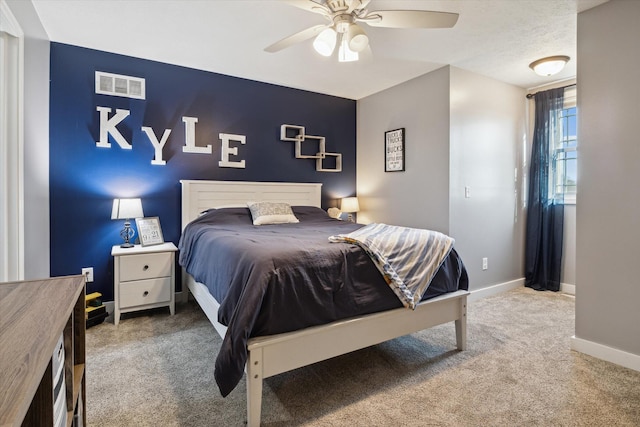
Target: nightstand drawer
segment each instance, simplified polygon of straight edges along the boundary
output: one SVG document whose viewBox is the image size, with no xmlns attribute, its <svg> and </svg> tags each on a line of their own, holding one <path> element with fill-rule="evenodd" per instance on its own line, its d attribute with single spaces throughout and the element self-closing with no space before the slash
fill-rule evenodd
<svg viewBox="0 0 640 427">
<path fill-rule="evenodd" d="M 172 267 L 172 253 L 157 253 L 123 256 L 119 257 L 120 267 L 120 281 L 127 281 L 163 277 L 171 275 Z"/>
<path fill-rule="evenodd" d="M 171 281 L 170 277 L 136 281 L 134 282 L 121 283 L 119 288 L 120 294 L 120 308 L 163 302 L 170 300 Z"/>
</svg>

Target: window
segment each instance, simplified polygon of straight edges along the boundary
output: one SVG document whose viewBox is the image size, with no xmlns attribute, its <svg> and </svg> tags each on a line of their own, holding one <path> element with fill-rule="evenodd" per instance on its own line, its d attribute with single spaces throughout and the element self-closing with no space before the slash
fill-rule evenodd
<svg viewBox="0 0 640 427">
<path fill-rule="evenodd" d="M 557 121 L 558 127 L 556 130 L 552 148 L 553 152 L 552 155 L 553 161 L 551 165 L 550 164 L 553 189 L 551 193 L 556 201 L 563 203 L 576 203 L 577 181 L 577 110 L 576 104 L 575 89 L 565 91 L 565 97 L 564 108 L 560 113 Z"/>
</svg>

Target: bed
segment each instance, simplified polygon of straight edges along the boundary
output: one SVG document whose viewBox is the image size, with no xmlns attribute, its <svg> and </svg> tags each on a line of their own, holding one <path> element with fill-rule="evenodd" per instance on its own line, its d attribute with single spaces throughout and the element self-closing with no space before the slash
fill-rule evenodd
<svg viewBox="0 0 640 427">
<path fill-rule="evenodd" d="M 224 225 L 222 235 L 211 240 L 219 244 L 224 241 L 231 244 L 228 251 L 218 249 L 215 258 L 219 272 L 212 278 L 194 267 L 202 262 L 192 263 L 185 257 L 182 280 L 224 341 L 216 362 L 216 380 L 224 396 L 242 374 L 239 368 L 246 372 L 247 394 L 247 422 L 249 426 L 258 426 L 260 422 L 263 379 L 304 366 L 447 322 L 455 322 L 456 345 L 460 351 L 466 348 L 466 308 L 468 281 L 464 266 L 453 249 L 433 280 L 434 294 L 419 302 L 414 310 L 404 308 L 397 299 L 377 297 L 375 293 L 391 292 L 379 273 L 375 279 L 363 268 L 357 268 L 361 276 L 353 281 L 382 281 L 366 294 L 357 294 L 365 304 L 340 304 L 340 292 L 329 292 L 338 304 L 323 312 L 312 305 L 324 306 L 333 303 L 326 300 L 310 301 L 308 306 L 288 302 L 286 313 L 272 308 L 278 304 L 283 296 L 269 288 L 258 298 L 244 299 L 247 293 L 203 283 L 218 280 L 231 263 L 223 256 L 233 252 L 239 230 Z M 321 209 L 321 184 L 182 180 L 182 252 L 196 252 L 188 245 L 197 240 L 186 233 L 204 229 L 222 219 L 237 223 L 239 228 L 254 228 L 254 246 L 262 247 L 272 239 L 279 239 L 283 229 L 289 229 L 300 241 L 304 240 L 308 223 L 319 222 L 333 232 L 349 232 L 362 226 L 329 219 Z M 249 208 L 244 207 L 248 201 L 259 202 L 265 201 L 289 203 L 301 224 L 284 224 L 276 226 L 251 226 Z M 331 244 L 324 235 L 319 245 L 332 245 L 331 250 L 343 251 L 344 257 L 367 257 L 355 245 Z M 287 322 L 285 315 L 295 318 L 296 310 L 317 313 L 313 319 Z M 296 293 L 300 301 L 305 301 L 305 288 L 296 283 L 290 290 L 278 291 L 283 294 Z M 235 380 L 219 379 L 218 371 L 236 371 Z M 266 316 L 273 317 L 273 324 L 266 326 L 260 321 Z M 299 269 L 292 269 L 291 276 L 295 282 Z M 239 332 L 244 333 L 245 341 L 235 338 Z M 313 238 L 322 231 L 309 231 Z M 360 266 L 367 262 L 357 258 Z M 354 315 L 345 315 L 354 309 Z"/>
</svg>

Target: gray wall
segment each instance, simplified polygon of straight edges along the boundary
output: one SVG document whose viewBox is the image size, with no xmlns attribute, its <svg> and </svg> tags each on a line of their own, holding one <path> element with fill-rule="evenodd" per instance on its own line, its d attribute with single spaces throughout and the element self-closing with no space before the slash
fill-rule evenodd
<svg viewBox="0 0 640 427">
<path fill-rule="evenodd" d="M 357 104 L 357 191 L 361 205 L 358 221 L 363 223 L 381 222 L 405 226 L 426 228 L 449 233 L 449 67 L 445 67 L 360 100 Z M 384 132 L 402 127 L 406 129 L 405 172 L 384 172 Z"/>
<path fill-rule="evenodd" d="M 523 275 L 525 210 L 523 205 L 522 174 L 521 169 L 526 131 L 526 93 L 523 89 L 451 66 L 450 139 L 450 233 L 456 240 L 456 247 L 463 259 L 472 279 L 472 288 L 476 288 L 520 279 Z M 488 258 L 488 270 L 482 270 L 482 261 L 484 257 Z M 465 185 L 470 188 L 470 197 L 465 198 Z"/>
<path fill-rule="evenodd" d="M 580 184 L 578 190 L 576 264 L 576 337 L 640 356 L 640 281 L 638 271 L 638 243 L 640 239 L 640 143 L 638 139 L 638 121 L 640 106 L 640 86 L 637 81 L 640 67 L 640 51 L 637 44 L 640 39 L 640 2 L 614 0 L 578 14 L 578 108 L 580 112 L 578 135 L 580 142 Z"/>
<path fill-rule="evenodd" d="M 25 35 L 24 48 L 24 199 L 25 225 L 25 279 L 32 279 L 49 277 L 49 122 L 49 40 L 31 2 L 20 0 L 7 0 L 8 5 L 21 27 Z"/>
<path fill-rule="evenodd" d="M 358 196 L 361 201 L 361 211 L 358 216 L 359 222 L 380 222 L 439 230 L 452 235 L 469 271 L 472 290 L 522 278 L 524 220 L 520 192 L 522 174 L 519 169 L 515 180 L 515 170 L 519 167 L 525 143 L 525 90 L 452 67 L 448 66 L 358 101 L 357 174 Z M 399 127 L 406 127 L 406 172 L 384 173 L 383 132 Z M 482 271 L 482 257 L 489 257 L 489 270 Z M 471 186 L 471 198 L 464 198 L 465 185 Z"/>
</svg>

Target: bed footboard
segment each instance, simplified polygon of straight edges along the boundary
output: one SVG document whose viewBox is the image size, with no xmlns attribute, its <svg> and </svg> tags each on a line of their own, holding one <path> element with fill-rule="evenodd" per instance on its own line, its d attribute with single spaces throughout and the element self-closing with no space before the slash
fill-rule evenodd
<svg viewBox="0 0 640 427">
<path fill-rule="evenodd" d="M 413 310 L 402 308 L 358 317 L 292 332 L 250 339 L 248 345 L 249 353 L 246 368 L 247 390 L 247 425 L 251 427 L 260 426 L 263 379 L 304 366 L 435 326 L 452 321 L 455 322 L 456 342 L 458 350 L 465 350 L 467 338 L 466 327 L 467 298 L 470 292 L 461 290 L 433 298 L 422 302 Z M 188 275 L 187 286 L 221 337 L 225 337 L 226 327 L 217 322 L 218 302 L 213 298 L 204 285 L 196 282 Z"/>
<path fill-rule="evenodd" d="M 457 349 L 466 350 L 466 319 L 467 291 L 457 291 L 422 302 L 414 311 L 404 308 L 368 315 L 288 333 L 250 339 L 248 344 L 249 356 L 246 369 L 247 377 L 247 406 L 248 426 L 260 426 L 262 390 L 262 380 L 269 377 L 320 361 L 383 342 L 395 338 L 451 321 L 455 322 Z"/>
</svg>

